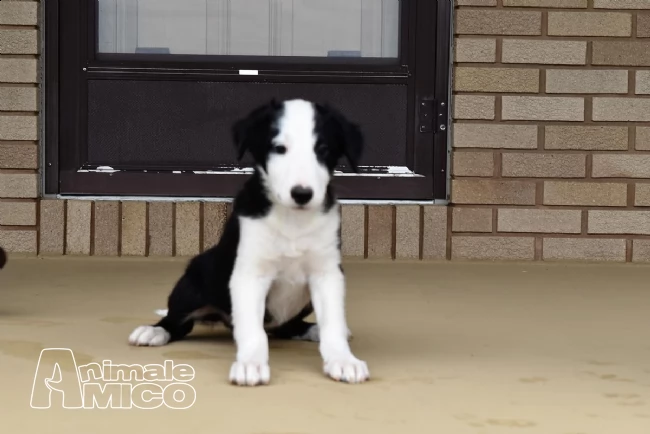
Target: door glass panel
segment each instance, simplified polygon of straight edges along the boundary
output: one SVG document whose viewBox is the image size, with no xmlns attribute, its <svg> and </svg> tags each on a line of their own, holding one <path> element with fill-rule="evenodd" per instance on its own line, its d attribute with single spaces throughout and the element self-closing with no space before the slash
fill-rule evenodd
<svg viewBox="0 0 650 434">
<path fill-rule="evenodd" d="M 213 55 L 333 57 L 398 58 L 399 39 L 400 0 L 98 0 L 98 53 L 137 53 Z"/>
</svg>

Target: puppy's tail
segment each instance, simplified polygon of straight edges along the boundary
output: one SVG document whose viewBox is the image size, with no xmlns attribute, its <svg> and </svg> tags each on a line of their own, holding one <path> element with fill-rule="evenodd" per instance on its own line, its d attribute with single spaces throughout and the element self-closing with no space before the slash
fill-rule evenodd
<svg viewBox="0 0 650 434">
<path fill-rule="evenodd" d="M 7 261 L 7 257 L 6 253 L 2 247 L 0 247 L 0 269 L 2 269 L 5 265 Z"/>
</svg>

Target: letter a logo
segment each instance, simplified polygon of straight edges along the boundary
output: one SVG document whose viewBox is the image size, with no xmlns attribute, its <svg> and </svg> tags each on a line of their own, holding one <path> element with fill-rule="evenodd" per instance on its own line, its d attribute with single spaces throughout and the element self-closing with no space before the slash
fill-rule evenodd
<svg viewBox="0 0 650 434">
<path fill-rule="evenodd" d="M 49 349 L 43 349 L 40 354 L 35 374 L 32 391 L 30 404 L 33 409 L 47 409 L 52 407 L 52 393 L 55 392 L 60 396 L 63 408 L 70 409 L 76 409 L 83 408 L 83 400 L 81 383 L 77 366 L 72 350 L 63 348 L 53 348 Z"/>
</svg>

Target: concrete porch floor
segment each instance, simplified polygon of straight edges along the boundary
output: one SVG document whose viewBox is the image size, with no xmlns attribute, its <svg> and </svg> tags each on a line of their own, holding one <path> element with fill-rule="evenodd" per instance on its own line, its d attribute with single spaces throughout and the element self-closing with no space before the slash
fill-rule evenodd
<svg viewBox="0 0 650 434">
<path fill-rule="evenodd" d="M 253 389 L 236 388 L 225 381 L 235 350 L 229 335 L 220 329 L 196 328 L 192 339 L 159 348 L 130 348 L 125 340 L 134 326 L 157 320 L 152 310 L 165 307 L 166 296 L 185 264 L 179 260 L 67 258 L 49 259 L 12 259 L 0 274 L 0 404 L 1 412 L 0 431 L 31 433 L 105 433 L 128 432 L 262 434 L 400 433 L 483 434 L 521 432 L 547 434 L 647 434 L 650 430 L 650 268 L 630 265 L 502 264 L 484 263 L 348 263 L 348 313 L 356 355 L 368 362 L 373 380 L 363 385 L 336 384 L 321 375 L 321 365 L 316 343 L 271 341 L 272 385 Z M 72 348 L 79 364 L 108 359 L 115 363 L 161 363 L 169 359 L 195 367 L 196 404 L 186 410 L 64 410 L 57 401 L 47 410 L 30 409 L 30 394 L 40 350 L 53 347 Z"/>
</svg>

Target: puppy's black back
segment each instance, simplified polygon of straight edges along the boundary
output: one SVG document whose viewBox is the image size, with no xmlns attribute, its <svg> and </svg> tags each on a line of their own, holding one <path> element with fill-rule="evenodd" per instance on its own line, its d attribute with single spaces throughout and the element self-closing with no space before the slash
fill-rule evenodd
<svg viewBox="0 0 650 434">
<path fill-rule="evenodd" d="M 237 217 L 233 214 L 229 218 L 225 226 L 223 234 L 218 244 L 193 258 L 189 263 L 178 285 L 189 285 L 198 298 L 205 303 L 212 305 L 227 313 L 231 311 L 229 288 L 229 281 L 234 267 L 239 239 L 239 223 Z"/>
</svg>

